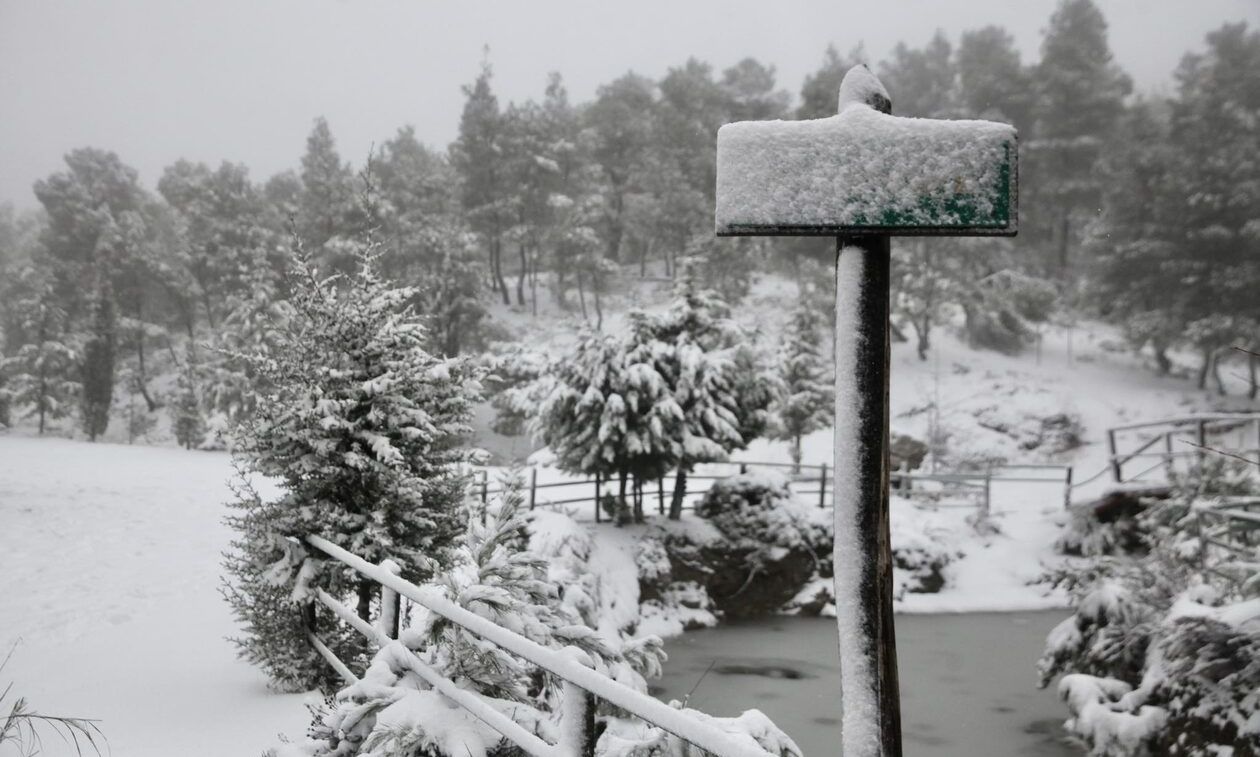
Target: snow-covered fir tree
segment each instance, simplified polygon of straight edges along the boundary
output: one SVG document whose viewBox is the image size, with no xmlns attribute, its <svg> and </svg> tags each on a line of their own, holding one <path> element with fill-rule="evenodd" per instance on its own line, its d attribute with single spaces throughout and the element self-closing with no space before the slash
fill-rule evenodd
<svg viewBox="0 0 1260 757">
<path fill-rule="evenodd" d="M 653 480 L 668 471 L 680 454 L 679 429 L 685 418 L 665 378 L 660 373 L 653 345 L 666 348 L 654 338 L 655 329 L 650 315 L 631 313 L 629 334 L 623 339 L 595 331 L 584 331 L 571 351 L 556 358 L 544 378 L 545 386 L 537 414 L 531 423 L 534 433 L 554 452 L 559 468 L 570 472 L 618 479 L 618 504 L 626 506 L 627 486 L 637 480 Z"/>
<path fill-rule="evenodd" d="M 108 428 L 114 393 L 116 361 L 117 319 L 113 293 L 108 277 L 97 272 L 98 283 L 89 306 L 91 314 L 89 330 L 81 354 L 80 378 L 82 386 L 79 394 L 82 426 L 90 441 L 96 441 Z"/>
<path fill-rule="evenodd" d="M 388 286 L 375 272 L 375 250 L 369 243 L 357 251 L 359 270 L 353 275 L 322 279 L 299 249 L 289 280 L 291 316 L 266 353 L 243 356 L 258 379 L 254 413 L 236 432 L 234 453 L 243 472 L 273 478 L 281 491 L 275 499 L 264 499 L 244 483 L 229 522 L 239 533 L 225 564 L 229 577 L 224 591 L 244 629 L 237 643 L 243 657 L 265 669 L 282 688 L 303 689 L 324 680 L 328 669 L 302 636 L 298 607 L 290 598 L 292 574 L 300 565 L 285 538 L 319 535 L 374 563 L 390 557 L 402 566 L 402 576 L 420 582 L 449 560 L 449 552 L 463 526 L 465 477 L 460 467 L 471 454 L 461 446 L 479 386 L 473 367 L 461 360 L 437 358 L 425 350 L 426 329 L 407 304 L 413 290 Z M 372 595 L 372 584 L 347 570 L 322 570 L 315 580 L 337 595 L 357 594 L 359 614 L 368 617 Z M 337 650 L 353 659 L 355 648 Z"/>
<path fill-rule="evenodd" d="M 198 367 L 198 380 L 201 387 L 202 412 L 206 419 L 206 433 L 200 447 L 210 449 L 223 449 L 228 445 L 233 427 L 253 415 L 257 397 L 267 390 L 254 364 L 257 357 L 271 354 L 292 314 L 292 306 L 274 275 L 268 268 L 254 267 L 250 277 L 252 283 L 248 293 L 229 295 L 226 299 L 226 313 L 221 326 L 212 337 Z"/>
<path fill-rule="evenodd" d="M 795 468 L 798 472 L 802 456 L 801 441 L 804 436 L 814 431 L 825 428 L 832 422 L 833 391 L 821 345 L 821 319 L 814 309 L 803 306 L 795 311 L 783 337 L 785 341 L 780 352 L 780 378 L 782 382 L 782 394 L 774 406 L 775 425 L 772 431 L 774 437 L 791 442 L 791 454 Z"/>
<path fill-rule="evenodd" d="M 278 754 L 323 757 L 377 754 L 449 757 L 515 754 L 497 733 L 463 709 L 454 708 L 407 668 L 403 658 L 411 654 L 462 688 L 479 693 L 490 705 L 551 742 L 557 738 L 562 695 L 560 682 L 541 670 L 424 608 L 413 608 L 414 622 L 395 643 L 377 653 L 362 680 L 341 690 L 325 708 L 316 710 L 310 741 L 279 750 Z M 549 559 L 529 549 L 532 516 L 524 510 L 519 476 L 512 476 L 498 501 L 491 504 L 485 525 L 478 517 L 469 517 L 466 532 L 447 569 L 433 582 L 450 600 L 469 611 L 544 646 L 558 649 L 573 647 L 585 654 L 596 670 L 645 692 L 645 676 L 659 676 L 664 657 L 659 637 L 606 639 L 589 626 L 548 577 Z"/>
<path fill-rule="evenodd" d="M 730 308 L 717 292 L 700 287 L 694 262 L 687 262 L 669 310 L 653 319 L 649 354 L 668 383 L 685 421 L 679 426 L 679 454 L 669 518 L 679 519 L 686 490 L 686 477 L 697 463 L 727 460 L 730 452 L 743 448 L 764 432 L 776 381 L 762 366 L 757 352 L 750 346 L 755 336 L 730 318 Z"/>
<path fill-rule="evenodd" d="M 19 328 L 30 339 L 16 350 L 15 354 L 7 358 L 0 357 L 0 375 L 6 400 L 30 417 L 37 417 L 39 434 L 45 433 L 48 422 L 62 418 L 69 414 L 80 387 L 77 379 L 77 354 L 68 343 L 67 314 L 58 304 L 50 282 L 31 281 L 28 295 L 19 299 L 13 308 Z"/>
<path fill-rule="evenodd" d="M 620 480 L 619 496 L 624 503 L 627 482 L 633 485 L 635 519 L 642 519 L 641 485 L 677 470 L 669 517 L 680 518 L 688 473 L 698 463 L 726 460 L 731 451 L 743 448 L 764 431 L 776 383 L 750 345 L 754 335 L 731 319 L 728 306 L 714 291 L 701 289 L 690 264 L 679 281 L 676 297 L 666 312 L 659 314 L 634 309 L 627 314 L 628 326 L 620 337 L 587 332 L 569 353 L 557 357 L 535 387 L 524 395 L 541 397 L 534 423 L 536 434 L 552 449 L 563 469 L 585 474 L 616 475 Z"/>
<path fill-rule="evenodd" d="M 197 375 L 196 351 L 193 342 L 188 342 L 185 363 L 177 379 L 177 394 L 172 410 L 172 431 L 177 443 L 189 450 L 202 443 L 206 430 L 201 408 Z"/>
</svg>

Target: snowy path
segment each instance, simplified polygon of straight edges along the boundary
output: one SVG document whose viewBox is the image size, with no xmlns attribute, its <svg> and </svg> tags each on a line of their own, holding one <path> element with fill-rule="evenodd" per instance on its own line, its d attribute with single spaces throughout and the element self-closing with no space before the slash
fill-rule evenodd
<svg viewBox="0 0 1260 757">
<path fill-rule="evenodd" d="M 234 650 L 223 638 L 234 631 L 229 610 L 217 595 L 219 554 L 231 537 L 221 521 L 231 467 L 225 454 L 0 436 L 0 641 L 5 650 L 21 639 L 1 679 L 43 713 L 99 718 L 113 754 L 127 757 L 256 755 L 276 741 L 277 732 L 300 733 L 307 721 L 303 696 L 268 693 L 263 675 L 234 657 Z M 45 740 L 48 756 L 66 753 L 56 736 Z"/>
</svg>

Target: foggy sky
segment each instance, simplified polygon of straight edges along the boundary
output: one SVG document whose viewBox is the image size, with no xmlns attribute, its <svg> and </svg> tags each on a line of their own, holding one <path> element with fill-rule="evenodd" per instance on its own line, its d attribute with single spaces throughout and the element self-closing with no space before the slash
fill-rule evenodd
<svg viewBox="0 0 1260 757">
<path fill-rule="evenodd" d="M 429 0 L 0 0 L 0 200 L 33 207 L 32 182 L 62 168 L 61 155 L 75 147 L 91 145 L 116 151 L 152 188 L 163 167 L 182 157 L 215 164 L 224 159 L 246 163 L 256 181 L 297 164 L 313 119 L 327 116 L 343 157 L 360 165 L 370 149 L 410 122 L 424 142 L 443 148 L 455 135 L 463 99 L 460 87 L 476 78 L 484 44 L 489 46 L 499 101 L 541 97 L 548 71 L 561 71 L 575 103 L 591 98 L 597 86 L 631 69 L 654 78 L 693 55 L 721 69 L 748 55 L 777 66 L 780 85 L 796 96 L 805 75 L 818 67 L 829 41 L 843 52 L 862 40 L 873 61 L 884 57 L 899 39 L 919 47 L 940 27 L 956 42 L 960 31 L 989 24 L 1003 25 L 1014 35 L 1026 62 L 1036 59 L 1042 31 L 1057 0 L 815 0 L 619 0 L 519 0 L 501 3 Z M 1112 49 L 1142 91 L 1171 91 L 1171 72 L 1186 50 L 1201 48 L 1204 34 L 1230 20 L 1260 24 L 1260 0 L 1097 0 L 1109 20 Z"/>
</svg>

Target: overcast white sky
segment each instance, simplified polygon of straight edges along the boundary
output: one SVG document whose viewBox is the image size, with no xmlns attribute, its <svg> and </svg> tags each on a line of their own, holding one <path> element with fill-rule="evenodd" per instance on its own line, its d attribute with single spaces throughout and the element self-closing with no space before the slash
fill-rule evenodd
<svg viewBox="0 0 1260 757">
<path fill-rule="evenodd" d="M 939 27 L 951 35 L 992 22 L 1011 30 L 1028 61 L 1036 58 L 1040 35 L 1057 0 L 756 0 L 640 0 L 606 3 L 589 0 L 534 0 L 497 3 L 447 0 L 0 0 L 0 200 L 34 207 L 31 183 L 60 168 L 63 153 L 88 144 L 114 150 L 152 186 L 163 167 L 182 157 L 215 163 L 223 159 L 245 162 L 257 180 L 296 164 L 314 116 L 328 117 L 344 157 L 360 163 L 370 147 L 410 122 L 425 142 L 444 147 L 455 135 L 462 102 L 461 85 L 475 78 L 483 45 L 489 45 L 500 101 L 541 96 L 547 71 L 561 71 L 575 101 L 590 98 L 597 86 L 631 69 L 655 77 L 692 55 L 722 68 L 749 54 L 777 66 L 781 85 L 796 95 L 804 75 L 816 68 L 829 41 L 845 51 L 861 40 L 874 60 L 883 57 L 899 39 L 920 46 Z M 1169 89 L 1171 72 L 1185 51 L 1200 47 L 1205 33 L 1230 20 L 1260 25 L 1260 0 L 1098 0 L 1108 19 L 1115 56 L 1144 90 Z"/>
</svg>

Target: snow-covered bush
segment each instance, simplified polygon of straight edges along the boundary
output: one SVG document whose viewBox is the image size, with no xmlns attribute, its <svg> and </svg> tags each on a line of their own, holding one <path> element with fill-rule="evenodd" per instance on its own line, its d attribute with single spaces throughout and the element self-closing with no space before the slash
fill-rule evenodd
<svg viewBox="0 0 1260 757">
<path fill-rule="evenodd" d="M 829 542 L 829 535 L 824 525 L 803 515 L 785 478 L 774 473 L 755 472 L 736 475 L 715 482 L 696 505 L 695 514 L 707 520 L 735 547 L 753 549 L 748 558 L 750 566 L 755 568 L 762 560 L 773 559 L 786 550 L 803 549 L 814 552 L 818 546 Z"/>
<path fill-rule="evenodd" d="M 1167 502 L 1152 504 L 1137 517 L 1147 535 L 1149 552 L 1140 558 L 1097 558 L 1091 567 L 1063 569 L 1050 577 L 1073 594 L 1075 613 L 1052 631 L 1038 667 L 1043 687 L 1062 674 L 1058 689 L 1072 714 L 1065 728 L 1098 755 L 1181 755 L 1260 754 L 1260 599 L 1244 599 L 1231 585 L 1209 585 L 1198 558 L 1200 546 L 1187 501 L 1177 495 Z"/>
<path fill-rule="evenodd" d="M 355 755 L 415 755 L 460 757 L 516 754 L 496 732 L 434 692 L 405 665 L 404 656 L 414 655 L 462 688 L 479 693 L 488 703 L 531 731 L 551 741 L 557 737 L 561 695 L 559 682 L 538 668 L 429 611 L 415 607 L 414 624 L 400 635 L 400 641 L 377 652 L 362 680 L 341 690 L 317 716 L 308 743 L 279 753 L 344 757 Z M 531 549 L 530 515 L 522 510 L 519 481 L 511 482 L 483 526 L 478 518 L 470 518 L 464 539 L 453 555 L 451 567 L 432 582 L 452 601 L 467 610 L 542 645 L 554 648 L 576 648 L 590 660 L 596 670 L 646 693 L 645 676 L 658 676 L 664 658 L 659 637 L 610 638 L 589 626 L 578 609 L 583 602 L 563 599 L 549 573 L 549 559 Z M 563 534 L 549 528 L 550 547 L 575 546 Z"/>
<path fill-rule="evenodd" d="M 895 596 L 899 598 L 908 593 L 938 593 L 948 581 L 947 567 L 962 555 L 950 538 L 950 533 L 936 514 L 915 509 L 908 501 L 894 501 L 890 508 L 890 524 Z"/>
<path fill-rule="evenodd" d="M 234 453 L 243 473 L 271 477 L 279 485 L 280 497 L 267 502 L 244 483 L 228 523 L 239 532 L 224 565 L 229 576 L 223 590 L 245 632 L 237 641 L 241 656 L 263 668 L 281 688 L 302 690 L 328 681 L 328 668 L 306 643 L 290 586 L 303 563 L 288 547 L 287 537 L 321 536 L 373 563 L 393 558 L 409 581 L 425 580 L 442 564 L 462 528 L 466 480 L 459 467 L 470 455 L 460 447 L 478 388 L 473 370 L 462 360 L 437 358 L 425 351 L 426 329 L 406 304 L 415 293 L 389 287 L 376 275 L 371 247 L 360 252 L 360 270 L 355 276 L 321 279 L 300 254 L 291 275 L 291 316 L 265 352 L 242 355 L 256 377 L 255 411 L 236 433 Z M 346 569 L 324 567 L 314 579 L 337 596 L 357 593 L 359 615 L 369 615 L 373 585 Z M 352 659 L 360 648 L 347 637 L 328 642 L 345 659 Z"/>
<path fill-rule="evenodd" d="M 1180 534 L 1183 538 L 1194 526 L 1194 519 L 1187 519 L 1193 503 L 1206 497 L 1230 497 L 1254 495 L 1258 489 L 1255 466 L 1221 456 L 1209 455 L 1186 470 L 1169 471 L 1169 486 L 1113 489 L 1097 501 L 1072 507 L 1067 527 L 1056 544 L 1064 554 L 1090 556 L 1146 554 L 1158 541 Z"/>
</svg>

